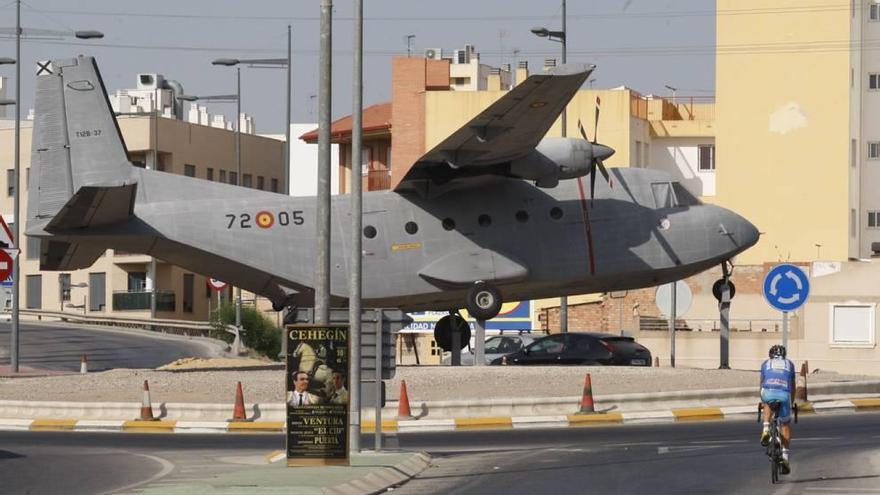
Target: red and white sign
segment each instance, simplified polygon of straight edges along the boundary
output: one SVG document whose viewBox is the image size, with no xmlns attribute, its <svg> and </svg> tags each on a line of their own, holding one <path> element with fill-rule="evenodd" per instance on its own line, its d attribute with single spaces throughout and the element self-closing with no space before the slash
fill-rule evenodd
<svg viewBox="0 0 880 495">
<path fill-rule="evenodd" d="M 0 250 L 0 280 L 5 280 L 11 276 L 13 268 L 13 258 L 8 250 Z"/>
<path fill-rule="evenodd" d="M 13 238 L 12 233 L 9 227 L 4 218 L 0 215 L 0 249 L 7 250 L 17 250 Z"/>
<path fill-rule="evenodd" d="M 220 291 L 226 288 L 228 285 L 227 283 L 217 279 L 213 278 L 208 278 L 207 283 L 210 288 L 216 291 Z"/>
</svg>

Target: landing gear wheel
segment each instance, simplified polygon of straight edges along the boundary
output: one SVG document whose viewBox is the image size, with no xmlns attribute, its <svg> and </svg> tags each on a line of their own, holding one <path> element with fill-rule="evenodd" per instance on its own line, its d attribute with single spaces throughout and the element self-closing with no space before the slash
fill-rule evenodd
<svg viewBox="0 0 880 495">
<path fill-rule="evenodd" d="M 471 316 L 479 320 L 488 320 L 495 317 L 500 312 L 502 305 L 502 299 L 500 291 L 495 287 L 486 283 L 481 282 L 472 286 L 467 293 L 465 302 L 465 306 Z"/>
</svg>

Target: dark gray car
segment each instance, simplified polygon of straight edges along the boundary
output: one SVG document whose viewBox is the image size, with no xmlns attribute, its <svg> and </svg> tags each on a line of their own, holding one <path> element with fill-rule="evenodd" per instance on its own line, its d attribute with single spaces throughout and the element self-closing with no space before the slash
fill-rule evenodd
<svg viewBox="0 0 880 495">
<path fill-rule="evenodd" d="M 548 365 L 552 364 L 573 365 L 618 365 L 651 366 L 651 355 L 650 351 L 630 337 L 599 333 L 568 333 L 551 335 L 537 340 L 517 352 L 507 355 L 507 365 Z M 501 358 L 494 359 L 491 364 L 501 364 Z"/>
</svg>

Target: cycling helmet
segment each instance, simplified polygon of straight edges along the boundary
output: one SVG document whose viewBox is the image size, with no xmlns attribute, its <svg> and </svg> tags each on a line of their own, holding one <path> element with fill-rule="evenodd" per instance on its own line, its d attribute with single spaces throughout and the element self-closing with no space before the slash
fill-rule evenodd
<svg viewBox="0 0 880 495">
<path fill-rule="evenodd" d="M 770 348 L 769 353 L 769 358 L 786 358 L 786 348 L 781 345 L 775 345 Z"/>
</svg>

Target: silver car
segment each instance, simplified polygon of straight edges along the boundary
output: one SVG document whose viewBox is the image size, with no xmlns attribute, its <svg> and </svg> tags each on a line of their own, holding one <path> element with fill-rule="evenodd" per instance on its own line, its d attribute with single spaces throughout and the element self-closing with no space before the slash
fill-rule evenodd
<svg viewBox="0 0 880 495">
<path fill-rule="evenodd" d="M 484 358 L 487 365 L 494 360 L 508 354 L 514 353 L 543 335 L 543 334 L 534 335 L 526 333 L 506 333 L 487 337 L 485 343 Z M 469 346 L 461 351 L 461 365 L 473 365 L 474 361 L 473 348 Z M 446 352 L 442 360 L 442 364 L 451 364 L 451 353 Z"/>
</svg>

